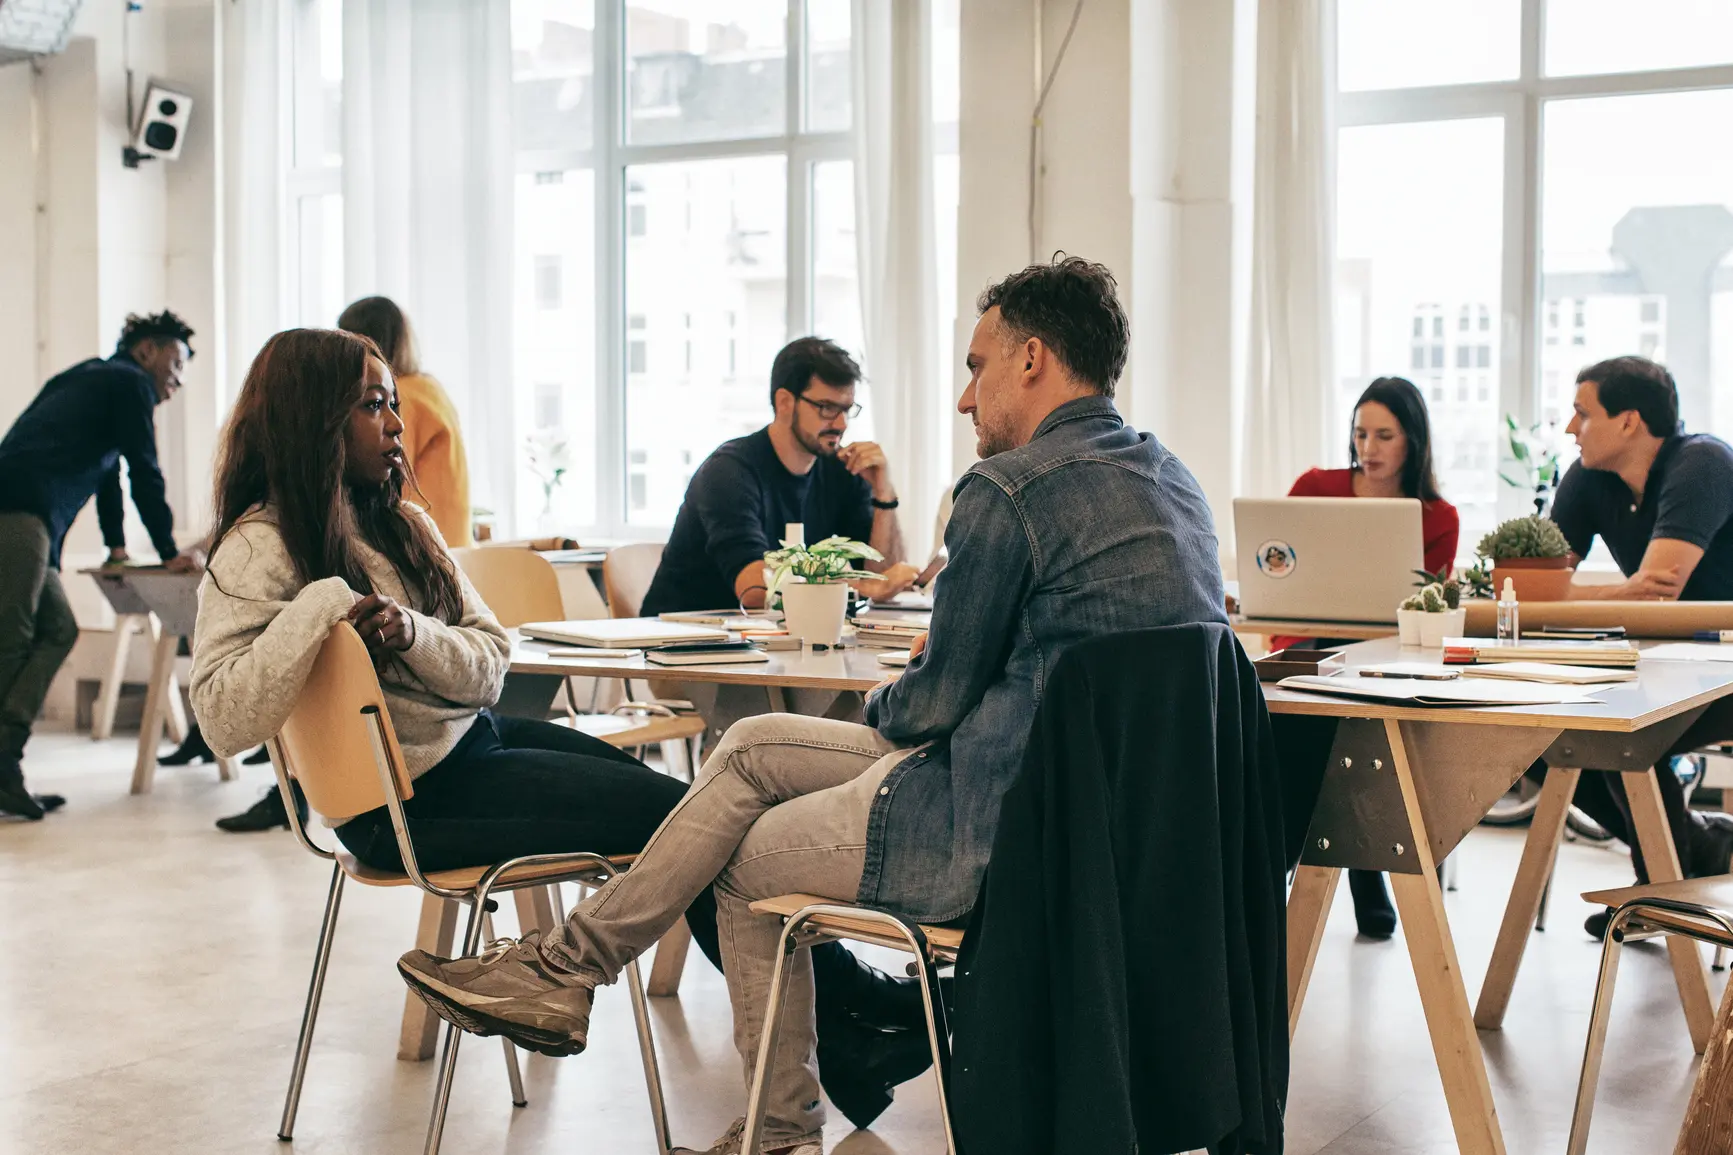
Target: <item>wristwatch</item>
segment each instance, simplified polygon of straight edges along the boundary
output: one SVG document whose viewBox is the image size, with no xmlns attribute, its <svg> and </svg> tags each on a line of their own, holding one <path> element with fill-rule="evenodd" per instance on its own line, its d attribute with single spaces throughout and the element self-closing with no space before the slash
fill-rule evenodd
<svg viewBox="0 0 1733 1155">
<path fill-rule="evenodd" d="M 871 504 L 873 508 L 883 510 L 893 510 L 898 508 L 900 499 L 894 498 L 889 501 L 881 501 L 876 498 L 871 498 Z"/>
</svg>

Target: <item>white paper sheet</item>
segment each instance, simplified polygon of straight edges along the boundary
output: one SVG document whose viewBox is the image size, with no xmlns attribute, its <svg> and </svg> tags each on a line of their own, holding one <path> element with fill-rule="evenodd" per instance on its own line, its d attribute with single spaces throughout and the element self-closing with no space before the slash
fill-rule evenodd
<svg viewBox="0 0 1733 1155">
<path fill-rule="evenodd" d="M 1676 642 L 1654 646 L 1643 650 L 1642 655 L 1645 660 L 1676 660 L 1710 662 L 1733 662 L 1733 644 Z"/>
</svg>

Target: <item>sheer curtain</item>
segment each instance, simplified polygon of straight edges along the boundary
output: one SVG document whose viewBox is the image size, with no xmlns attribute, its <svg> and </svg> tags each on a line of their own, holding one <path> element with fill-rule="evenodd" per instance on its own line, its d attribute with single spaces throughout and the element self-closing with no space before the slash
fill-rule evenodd
<svg viewBox="0 0 1733 1155">
<path fill-rule="evenodd" d="M 224 216 L 224 291 L 216 302 L 224 334 L 224 406 L 238 396 L 247 371 L 263 343 L 281 327 L 285 301 L 282 237 L 288 98 L 283 48 L 289 32 L 283 0 L 252 0 L 248 4 L 225 7 L 222 12 L 224 46 L 222 200 Z"/>
<path fill-rule="evenodd" d="M 925 563 L 919 544 L 948 478 L 941 476 L 941 442 L 948 446 L 950 423 L 941 423 L 940 383 L 937 378 L 938 318 L 933 179 L 932 16 L 930 0 L 858 0 L 853 6 L 856 232 L 866 374 L 871 381 L 877 431 L 897 481 L 901 521 L 914 565 Z"/>
<path fill-rule="evenodd" d="M 1333 393 L 1334 129 L 1332 113 L 1334 42 L 1330 0 L 1260 0 L 1258 7 L 1256 124 L 1250 322 L 1240 492 L 1255 496 L 1281 495 L 1304 469 L 1330 461 L 1331 400 Z"/>
<path fill-rule="evenodd" d="M 443 383 L 460 412 L 472 483 L 472 502 L 509 518 L 514 502 L 513 392 L 511 350 L 514 155 L 512 149 L 510 4 L 493 0 L 347 0 L 343 15 L 343 161 L 345 290 L 349 299 L 380 293 L 399 302 L 415 327 L 424 368 Z"/>
</svg>

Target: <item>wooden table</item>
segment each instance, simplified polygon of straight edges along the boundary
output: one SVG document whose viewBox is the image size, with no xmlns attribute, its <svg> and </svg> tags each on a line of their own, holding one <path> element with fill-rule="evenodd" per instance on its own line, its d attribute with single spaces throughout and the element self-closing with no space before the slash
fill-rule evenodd
<svg viewBox="0 0 1733 1155">
<path fill-rule="evenodd" d="M 1642 849 L 1654 881 L 1677 879 L 1679 868 L 1651 766 L 1712 702 L 1733 694 L 1733 664 L 1649 662 L 1639 667 L 1639 681 L 1600 688 L 1595 702 L 1527 707 L 1426 708 L 1338 698 L 1265 686 L 1270 713 L 1341 718 L 1287 907 L 1290 1032 L 1297 1026 L 1329 908 L 1343 868 L 1389 871 L 1460 1151 L 1494 1153 L 1505 1149 L 1475 1026 L 1497 1026 L 1548 875 L 1571 792 L 1582 767 L 1622 773 Z M 1480 1000 L 1480 1015 L 1471 1014 L 1435 868 L 1535 760 L 1545 755 L 1550 768 Z M 1668 939 L 1676 980 L 1694 1043 L 1701 1051 L 1714 1016 L 1707 976 L 1694 942 Z M 1437 660 L 1437 652 L 1403 648 L 1388 638 L 1347 647 L 1349 667 L 1396 660 Z"/>
<path fill-rule="evenodd" d="M 1335 638 L 1357 640 L 1372 640 L 1396 636 L 1397 624 L 1328 622 L 1312 620 L 1287 620 L 1252 618 L 1239 614 L 1230 615 L 1229 624 L 1236 633 L 1251 634 L 1269 637 Z"/>
<path fill-rule="evenodd" d="M 133 630 L 146 625 L 153 639 L 153 660 L 140 730 L 130 793 L 141 794 L 151 791 L 157 766 L 157 749 L 166 727 L 170 741 L 185 741 L 188 723 L 174 669 L 180 639 L 193 637 L 198 607 L 198 587 L 203 575 L 171 573 L 162 567 L 128 566 L 87 569 L 80 571 L 91 576 L 117 614 L 115 648 L 99 697 L 93 727 L 93 738 L 109 737 Z M 226 781 L 239 775 L 234 758 L 217 759 L 219 776 Z"/>
</svg>

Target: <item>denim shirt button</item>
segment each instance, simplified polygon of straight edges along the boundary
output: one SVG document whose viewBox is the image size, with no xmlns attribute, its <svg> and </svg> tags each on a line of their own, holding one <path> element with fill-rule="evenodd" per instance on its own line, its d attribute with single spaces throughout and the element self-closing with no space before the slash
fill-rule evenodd
<svg viewBox="0 0 1733 1155">
<path fill-rule="evenodd" d="M 887 786 L 885 786 L 880 788 L 879 794 L 882 796 L 887 796 L 890 792 L 890 788 Z"/>
</svg>

